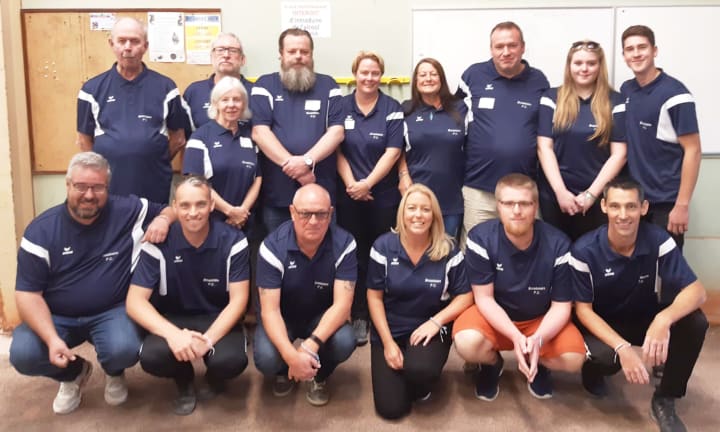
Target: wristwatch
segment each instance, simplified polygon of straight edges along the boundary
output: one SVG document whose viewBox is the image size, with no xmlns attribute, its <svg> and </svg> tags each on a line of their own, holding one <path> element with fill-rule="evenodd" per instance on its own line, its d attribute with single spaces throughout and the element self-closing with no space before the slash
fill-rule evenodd
<svg viewBox="0 0 720 432">
<path fill-rule="evenodd" d="M 313 171 L 314 169 L 314 162 L 313 158 L 309 155 L 305 155 L 303 158 L 305 165 L 310 169 L 308 170 Z"/>
</svg>

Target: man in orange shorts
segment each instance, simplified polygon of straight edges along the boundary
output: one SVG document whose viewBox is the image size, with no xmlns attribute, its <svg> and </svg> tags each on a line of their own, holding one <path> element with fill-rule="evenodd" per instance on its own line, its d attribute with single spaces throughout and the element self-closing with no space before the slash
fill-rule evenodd
<svg viewBox="0 0 720 432">
<path fill-rule="evenodd" d="M 538 207 L 538 190 L 534 181 L 523 174 L 511 174 L 499 179 L 495 192 L 499 218 L 475 226 L 468 235 L 466 257 L 467 272 L 473 289 L 475 304 L 464 312 L 454 323 L 453 335 L 457 351 L 467 362 L 481 363 L 481 367 L 474 373 L 475 393 L 478 399 L 492 402 L 497 396 L 504 362 L 499 350 L 514 350 L 519 369 L 527 378 L 529 392 L 538 399 L 552 398 L 552 382 L 549 370 L 579 371 L 585 358 L 586 349 L 581 334 L 569 320 L 573 298 L 568 262 L 570 241 L 562 232 L 535 218 Z"/>
</svg>

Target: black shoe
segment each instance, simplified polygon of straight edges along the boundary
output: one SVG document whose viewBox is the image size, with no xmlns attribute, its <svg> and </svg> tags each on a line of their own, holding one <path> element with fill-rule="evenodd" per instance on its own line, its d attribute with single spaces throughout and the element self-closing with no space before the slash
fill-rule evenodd
<svg viewBox="0 0 720 432">
<path fill-rule="evenodd" d="M 502 375 L 504 363 L 503 357 L 498 353 L 498 361 L 493 365 L 481 364 L 479 370 L 474 373 L 475 391 L 475 398 L 486 401 L 492 401 L 496 399 L 499 393 L 499 380 L 501 375 Z"/>
<path fill-rule="evenodd" d="M 660 397 L 654 394 L 652 398 L 650 414 L 652 419 L 658 424 L 661 432 L 686 432 L 686 428 L 681 419 L 677 415 L 675 409 L 675 398 L 669 397 Z"/>
<path fill-rule="evenodd" d="M 182 416 L 191 414 L 195 409 L 197 402 L 197 398 L 194 386 L 192 382 L 188 383 L 177 383 L 178 391 L 178 396 L 173 402 L 173 412 L 177 415 L 182 415 Z"/>
<path fill-rule="evenodd" d="M 550 370 L 538 363 L 538 370 L 533 381 L 528 383 L 528 390 L 533 397 L 540 399 L 548 399 L 553 397 L 553 388 L 551 374 Z"/>
<path fill-rule="evenodd" d="M 369 331 L 369 324 L 367 320 L 363 319 L 355 319 L 352 324 L 357 346 L 362 346 L 368 343 Z"/>
<path fill-rule="evenodd" d="M 581 374 L 582 380 L 582 384 L 585 390 L 593 396 L 597 398 L 603 398 L 607 396 L 608 392 L 606 381 L 604 376 L 591 371 L 588 362 L 585 362 L 582 367 Z"/>
<path fill-rule="evenodd" d="M 200 401 L 205 401 L 213 399 L 219 395 L 225 392 L 227 388 L 226 381 L 222 380 L 215 380 L 207 379 L 207 383 L 205 387 L 201 388 L 197 393 L 197 399 Z"/>
</svg>

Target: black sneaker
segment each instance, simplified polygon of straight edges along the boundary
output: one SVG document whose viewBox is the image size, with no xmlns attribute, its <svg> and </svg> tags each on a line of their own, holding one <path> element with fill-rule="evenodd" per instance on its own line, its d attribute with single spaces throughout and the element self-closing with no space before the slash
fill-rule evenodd
<svg viewBox="0 0 720 432">
<path fill-rule="evenodd" d="M 597 398 L 603 398 L 607 396 L 608 392 L 606 381 L 604 376 L 599 374 L 594 373 L 590 370 L 589 363 L 585 362 L 582 367 L 581 374 L 582 380 L 582 384 L 585 390 L 593 396 Z"/>
<path fill-rule="evenodd" d="M 225 380 L 214 380 L 206 378 L 206 386 L 197 391 L 197 399 L 201 401 L 207 401 L 215 398 L 219 395 L 225 392 L 227 388 Z"/>
<path fill-rule="evenodd" d="M 197 402 L 197 398 L 194 386 L 192 382 L 187 383 L 176 383 L 178 388 L 178 396 L 173 402 L 173 412 L 177 415 L 181 415 L 183 416 L 191 414 L 195 409 Z"/>
<path fill-rule="evenodd" d="M 498 361 L 493 365 L 481 364 L 479 370 L 474 373 L 475 391 L 475 398 L 486 401 L 492 401 L 496 399 L 499 393 L 499 380 L 501 375 L 502 375 L 504 362 L 503 358 L 498 352 Z"/>
<path fill-rule="evenodd" d="M 352 324 L 357 346 L 362 346 L 368 343 L 369 329 L 369 325 L 367 320 L 361 319 L 355 319 Z"/>
<path fill-rule="evenodd" d="M 650 413 L 651 417 L 658 425 L 661 432 L 686 432 L 686 428 L 681 419 L 677 415 L 675 409 L 675 398 L 669 397 L 660 397 L 656 395 L 653 395 L 651 403 L 651 408 Z"/>
<path fill-rule="evenodd" d="M 540 399 L 548 399 L 553 397 L 553 388 L 551 374 L 550 370 L 538 363 L 538 370 L 533 381 L 528 383 L 528 390 L 533 397 Z"/>
</svg>

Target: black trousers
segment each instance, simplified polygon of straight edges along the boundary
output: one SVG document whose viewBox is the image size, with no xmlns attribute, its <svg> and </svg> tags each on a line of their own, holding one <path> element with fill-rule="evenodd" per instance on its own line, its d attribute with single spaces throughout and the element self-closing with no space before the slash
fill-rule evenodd
<svg viewBox="0 0 720 432">
<path fill-rule="evenodd" d="M 407 415 L 410 411 L 412 402 L 418 398 L 426 395 L 439 380 L 443 368 L 447 360 L 451 344 L 451 338 L 447 335 L 442 342 L 436 335 L 427 346 L 411 346 L 408 338 L 396 340 L 403 353 L 404 361 L 402 370 L 391 369 L 386 362 L 382 343 L 371 343 L 371 368 L 373 395 L 376 412 L 382 417 L 388 419 L 396 419 Z"/>
<path fill-rule="evenodd" d="M 208 352 L 203 359 L 207 367 L 206 378 L 211 382 L 221 382 L 233 378 L 243 372 L 248 363 L 246 351 L 246 340 L 242 325 L 238 324 L 226 335 L 214 344 L 215 352 Z M 143 370 L 152 375 L 160 377 L 171 378 L 181 384 L 191 382 L 194 378 L 194 370 L 191 363 L 176 360 L 165 339 L 153 334 L 148 334 L 144 340 L 140 355 L 140 363 Z M 168 320 L 178 327 L 203 332 L 207 330 L 217 317 L 217 314 L 211 315 L 187 316 L 166 316 Z"/>
<path fill-rule="evenodd" d="M 543 221 L 544 221 L 554 226 L 566 234 L 573 241 L 577 240 L 582 235 L 599 227 L 607 222 L 607 216 L 601 211 L 599 199 L 588 210 L 585 215 L 577 214 L 573 216 L 562 212 L 555 198 L 542 194 L 540 202 L 540 208 Z"/>
<path fill-rule="evenodd" d="M 657 225 L 666 230 L 669 218 L 669 214 L 674 206 L 674 203 L 659 203 L 655 204 L 651 204 L 649 207 L 648 213 L 642 218 L 647 222 Z M 684 234 L 679 234 L 679 235 L 668 232 L 675 241 L 679 249 L 682 251 L 684 244 Z"/>
<path fill-rule="evenodd" d="M 704 313 L 699 309 L 671 325 L 670 340 L 667 359 L 664 369 L 663 377 L 656 391 L 657 396 L 680 398 L 685 395 L 688 381 L 692 373 L 695 364 L 702 348 L 708 323 Z M 590 354 L 587 366 L 591 373 L 606 376 L 616 374 L 621 368 L 620 361 L 615 357 L 614 347 L 610 347 L 588 332 L 584 327 L 580 327 Z M 607 322 L 612 328 L 633 345 L 642 346 L 650 322 L 639 322 L 623 321 L 621 322 Z"/>
<path fill-rule="evenodd" d="M 357 246 L 358 278 L 356 284 L 351 314 L 353 319 L 369 319 L 366 294 L 366 283 L 370 249 L 378 236 L 389 231 L 396 223 L 397 205 L 383 208 L 375 208 L 372 202 L 357 201 L 346 199 L 338 200 L 338 208 L 337 217 L 338 225 L 351 233 L 355 239 Z"/>
</svg>

